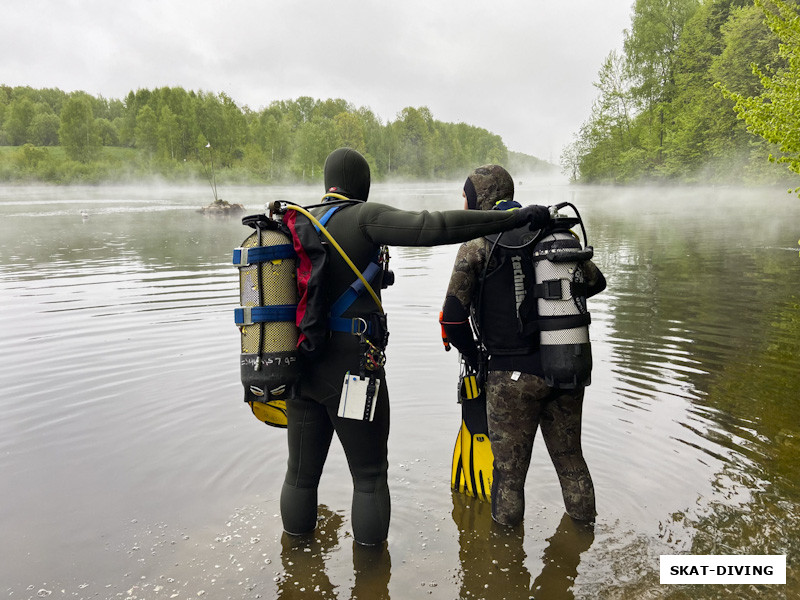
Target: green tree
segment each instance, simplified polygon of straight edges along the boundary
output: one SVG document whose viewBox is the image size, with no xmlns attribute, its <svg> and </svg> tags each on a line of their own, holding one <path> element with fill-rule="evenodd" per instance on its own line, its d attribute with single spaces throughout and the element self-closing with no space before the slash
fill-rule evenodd
<svg viewBox="0 0 800 600">
<path fill-rule="evenodd" d="M 636 102 L 630 91 L 630 84 L 624 64 L 624 60 L 616 51 L 612 51 L 606 58 L 598 75 L 598 81 L 593 84 L 599 90 L 599 97 L 593 108 L 597 118 L 604 121 L 611 135 L 616 138 L 621 146 L 630 146 L 632 142 L 631 133 L 632 120 L 636 109 Z"/>
<path fill-rule="evenodd" d="M 136 147 L 144 151 L 150 156 L 154 155 L 158 147 L 158 120 L 154 111 L 149 105 L 145 105 L 139 111 L 136 117 L 135 134 L 135 141 Z"/>
<path fill-rule="evenodd" d="M 221 136 L 217 141 L 227 150 L 228 156 L 232 159 L 241 158 L 243 146 L 248 142 L 247 136 L 249 131 L 247 125 L 247 121 L 242 111 L 232 98 L 223 93 L 219 96 L 222 101 L 222 118 L 223 116 Z"/>
<path fill-rule="evenodd" d="M 753 74 L 752 65 L 756 63 L 767 64 L 774 68 L 786 68 L 786 61 L 779 56 L 779 38 L 770 31 L 761 8 L 755 4 L 732 10 L 729 18 L 720 28 L 721 39 L 720 52 L 713 58 L 709 70 L 714 82 L 721 81 L 729 91 L 749 96 L 756 95 L 761 91 L 760 79 Z"/>
<path fill-rule="evenodd" d="M 10 102 L 10 87 L 0 84 L 0 130 L 2 130 L 4 125 L 4 121 L 7 108 Z"/>
<path fill-rule="evenodd" d="M 199 102 L 198 97 L 194 92 L 188 92 L 179 86 L 174 88 L 161 88 L 151 95 L 148 104 L 158 117 L 160 142 L 159 153 L 164 158 L 169 157 L 174 160 L 182 160 L 195 156 L 197 148 L 195 143 L 200 132 L 196 115 L 196 107 Z"/>
<path fill-rule="evenodd" d="M 437 166 L 435 170 L 437 176 L 445 177 L 462 173 L 469 170 L 461 167 L 466 163 L 466 159 L 463 145 L 459 134 L 461 130 L 457 125 L 446 123 L 436 122 L 435 127 L 435 140 L 434 144 L 435 150 L 435 162 Z M 490 162 L 504 163 L 504 161 L 492 161 Z"/>
<path fill-rule="evenodd" d="M 322 101 L 317 101 L 312 115 L 320 118 L 333 120 L 338 115 L 344 113 L 349 114 L 354 112 L 353 106 L 344 99 L 329 99 Z"/>
<path fill-rule="evenodd" d="M 257 143 L 250 143 L 244 149 L 244 154 L 242 162 L 248 173 L 253 174 L 259 181 L 271 181 L 271 175 L 270 171 L 271 167 L 270 161 L 263 149 Z"/>
<path fill-rule="evenodd" d="M 624 46 L 628 69 L 633 81 L 631 91 L 643 108 L 641 119 L 646 120 L 648 136 L 641 139 L 644 144 L 655 146 L 659 154 L 664 143 L 665 123 L 668 119 L 667 106 L 674 96 L 675 88 L 674 66 L 676 53 L 684 25 L 699 5 L 699 0 L 635 0 L 631 28 L 625 35 Z"/>
<path fill-rule="evenodd" d="M 246 144 L 248 131 L 247 121 L 241 111 L 232 99 L 223 93 L 218 96 L 209 93 L 201 95 L 198 99 L 196 110 L 198 129 L 206 139 L 210 142 L 216 153 L 216 158 L 221 166 L 231 166 L 237 157 L 241 157 L 242 147 Z"/>
<path fill-rule="evenodd" d="M 584 146 L 584 141 L 580 136 L 575 135 L 570 143 L 562 149 L 560 160 L 561 172 L 569 178 L 570 182 L 577 182 L 580 176 L 580 164 L 582 156 L 587 152 Z"/>
<path fill-rule="evenodd" d="M 262 150 L 267 161 L 268 179 L 274 179 L 281 178 L 288 167 L 288 162 L 293 150 L 291 125 L 289 116 L 281 110 L 280 106 L 274 103 L 261 113 L 251 129 L 254 141 Z"/>
<path fill-rule="evenodd" d="M 100 139 L 96 132 L 92 106 L 89 97 L 84 94 L 76 94 L 69 97 L 64 104 L 61 114 L 61 121 L 59 129 L 59 138 L 67 156 L 73 160 L 86 163 L 96 156 L 100 148 Z"/>
<path fill-rule="evenodd" d="M 719 11 L 711 1 L 701 5 L 684 26 L 674 64 L 675 92 L 668 110 L 671 118 L 667 125 L 668 133 L 664 146 L 664 160 L 661 166 L 661 172 L 668 177 L 692 180 L 705 170 L 713 157 L 711 151 L 713 131 L 719 134 L 720 123 L 727 122 L 728 128 L 734 120 L 730 102 L 723 103 L 720 95 L 713 87 L 713 80 L 710 70 L 715 57 L 719 55 L 721 46 L 719 22 L 724 22 Z"/>
<path fill-rule="evenodd" d="M 634 79 L 633 94 L 642 100 L 646 108 L 651 108 L 656 104 L 668 100 L 673 90 L 673 66 L 683 26 L 699 5 L 699 0 L 636 0 L 633 9 L 631 29 L 625 33 L 624 48 L 629 70 Z"/>
<path fill-rule="evenodd" d="M 5 122 L 5 129 L 11 144 L 16 146 L 21 145 L 29 141 L 28 136 L 28 130 L 36 112 L 35 105 L 32 99 L 27 96 L 23 96 L 12 101 L 8 107 Z"/>
<path fill-rule="evenodd" d="M 316 117 L 311 120 L 300 125 L 297 132 L 294 162 L 294 172 L 301 177 L 304 181 L 309 178 L 313 180 L 321 175 L 326 157 L 336 146 L 333 122 L 329 119 Z"/>
<path fill-rule="evenodd" d="M 797 116 L 800 112 L 800 16 L 797 7 L 781 0 L 756 0 L 756 4 L 762 9 L 767 25 L 780 41 L 779 56 L 785 61 L 785 65 L 776 69 L 767 65 L 759 66 L 754 63 L 752 67 L 753 72 L 759 79 L 763 89 L 759 95 L 749 96 L 734 91 L 725 86 L 721 86 L 726 96 L 734 100 L 736 114 L 746 122 L 749 130 L 779 147 L 782 155 L 776 157 L 770 154 L 770 160 L 785 163 L 792 172 L 800 175 L 800 130 L 797 126 Z M 795 191 L 800 192 L 800 187 Z"/>
<path fill-rule="evenodd" d="M 50 113 L 40 113 L 33 118 L 28 129 L 28 136 L 31 142 L 38 146 L 55 146 L 59 144 L 59 137 L 60 119 L 57 115 Z"/>
<path fill-rule="evenodd" d="M 113 122 L 106 118 L 98 118 L 96 121 L 97 132 L 103 146 L 117 146 L 119 143 L 119 136 L 117 128 Z"/>
<path fill-rule="evenodd" d="M 359 119 L 364 136 L 364 153 L 377 177 L 383 177 L 386 172 L 385 153 L 383 148 L 385 127 L 377 116 L 369 109 L 365 107 L 360 107 L 353 112 Z"/>
<path fill-rule="evenodd" d="M 732 90 L 745 95 L 756 95 L 760 89 L 760 83 L 749 66 L 755 62 L 769 64 L 776 68 L 786 66 L 778 53 L 778 39 L 767 27 L 763 14 L 756 5 L 733 8 L 728 19 L 721 27 L 721 51 L 713 60 L 709 70 L 711 82 L 722 82 Z M 707 144 L 710 156 L 715 163 L 721 166 L 718 170 L 730 167 L 737 169 L 745 179 L 759 181 L 760 175 L 768 172 L 768 163 L 762 159 L 770 154 L 770 144 L 748 132 L 745 123 L 737 118 L 733 100 L 723 95 L 718 87 L 714 86 L 712 101 L 708 103 L 708 109 L 715 117 L 708 129 Z"/>
<path fill-rule="evenodd" d="M 348 112 L 341 112 L 333 117 L 334 124 L 337 138 L 336 145 L 349 147 L 361 152 L 365 152 L 365 137 L 363 124 L 358 115 Z"/>
<path fill-rule="evenodd" d="M 433 133 L 433 119 L 429 109 L 425 107 L 418 108 L 407 107 L 402 109 L 395 124 L 398 145 L 396 162 L 398 172 L 404 175 L 422 177 L 432 175 L 432 165 L 430 159 L 430 144 Z"/>
<path fill-rule="evenodd" d="M 119 135 L 119 143 L 124 146 L 129 147 L 135 146 L 135 137 L 136 117 L 141 107 L 135 93 L 133 91 L 129 92 L 124 101 L 124 110 L 119 120 L 117 127 Z"/>
<path fill-rule="evenodd" d="M 178 117 L 174 114 L 168 105 L 164 105 L 161 110 L 160 119 L 159 117 L 157 126 L 158 148 L 158 153 L 160 158 L 164 159 L 177 160 L 179 153 L 180 136 L 181 132 Z"/>
<path fill-rule="evenodd" d="M 311 121 L 312 120 L 318 101 L 310 97 L 304 96 L 298 98 L 295 102 L 290 104 L 291 110 L 295 116 L 297 125 Z"/>
<path fill-rule="evenodd" d="M 583 124 L 578 137 L 563 153 L 564 169 L 573 178 L 579 170 L 581 178 L 588 182 L 623 182 L 632 180 L 650 173 L 649 167 L 652 161 L 647 159 L 647 152 L 642 146 L 642 128 L 635 118 L 636 109 L 640 104 L 632 93 L 629 72 L 625 67 L 625 59 L 613 50 L 605 59 L 594 84 L 598 91 L 598 98 L 593 102 L 590 119 Z"/>
</svg>

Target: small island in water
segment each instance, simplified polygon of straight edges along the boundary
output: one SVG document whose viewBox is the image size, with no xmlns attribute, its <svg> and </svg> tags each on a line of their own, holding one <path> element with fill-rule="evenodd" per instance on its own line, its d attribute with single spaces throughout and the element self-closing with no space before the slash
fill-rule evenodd
<svg viewBox="0 0 800 600">
<path fill-rule="evenodd" d="M 235 216 L 244 212 L 244 208 L 242 204 L 234 203 L 232 204 L 220 198 L 214 200 L 211 204 L 198 210 L 199 213 L 210 216 Z"/>
</svg>

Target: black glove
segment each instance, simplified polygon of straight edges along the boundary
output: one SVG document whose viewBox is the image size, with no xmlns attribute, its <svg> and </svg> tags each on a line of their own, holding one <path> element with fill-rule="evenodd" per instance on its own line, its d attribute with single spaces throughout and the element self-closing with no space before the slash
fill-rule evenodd
<svg viewBox="0 0 800 600">
<path fill-rule="evenodd" d="M 517 214 L 517 228 L 530 223 L 530 229 L 542 229 L 552 222 L 551 216 L 548 208 L 540 205 L 530 205 L 515 211 Z"/>
</svg>

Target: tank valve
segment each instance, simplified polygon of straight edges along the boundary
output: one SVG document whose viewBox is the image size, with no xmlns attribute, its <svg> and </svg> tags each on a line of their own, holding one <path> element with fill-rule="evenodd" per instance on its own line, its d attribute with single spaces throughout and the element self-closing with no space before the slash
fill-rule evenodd
<svg viewBox="0 0 800 600">
<path fill-rule="evenodd" d="M 280 200 L 269 203 L 269 208 L 270 218 L 273 214 L 282 215 L 286 213 L 288 204 L 284 201 L 278 201 Z"/>
</svg>

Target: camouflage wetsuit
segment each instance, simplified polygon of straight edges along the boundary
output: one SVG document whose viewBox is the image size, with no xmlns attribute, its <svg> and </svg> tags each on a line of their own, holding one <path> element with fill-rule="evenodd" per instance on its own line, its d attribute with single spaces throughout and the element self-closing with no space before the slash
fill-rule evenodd
<svg viewBox="0 0 800 600">
<path fill-rule="evenodd" d="M 373 422 L 337 417 L 337 410 L 345 371 L 358 371 L 360 362 L 359 337 L 345 332 L 332 332 L 320 352 L 302 361 L 300 388 L 302 397 L 288 402 L 288 467 L 281 494 L 281 513 L 285 532 L 301 535 L 314 529 L 317 517 L 317 489 L 334 431 L 342 443 L 353 479 L 352 521 L 354 539 L 361 544 L 378 544 L 387 538 L 390 515 L 390 501 L 387 480 L 387 442 L 389 427 L 388 389 L 382 367 L 376 374 L 381 381 Z M 524 214 L 504 213 L 474 213 L 458 210 L 439 212 L 409 212 L 370 202 L 341 207 L 328 221 L 326 228 L 362 272 L 375 258 L 381 245 L 428 246 L 463 242 L 474 237 L 507 230 L 528 222 L 540 228 L 549 218 L 545 207 L 532 207 Z M 339 194 L 365 199 L 369 191 L 369 171 L 365 160 L 355 150 L 341 149 L 331 154 L 325 166 L 326 188 Z M 326 291 L 329 305 L 353 283 L 355 276 L 337 251 L 329 250 Z M 364 317 L 378 310 L 370 295 L 365 294 L 356 300 L 344 314 L 344 318 Z M 376 282 L 375 291 L 380 296 L 380 284 Z"/>
<path fill-rule="evenodd" d="M 493 519 L 504 524 L 514 524 L 522 520 L 524 512 L 524 485 L 530 462 L 535 434 L 539 427 L 559 478 L 567 513 L 575 519 L 590 520 L 595 517 L 595 500 L 592 480 L 581 450 L 581 418 L 583 389 L 568 391 L 549 388 L 543 380 L 539 352 L 535 351 L 514 355 L 492 356 L 489 348 L 490 357 L 486 384 L 487 418 L 494 460 L 491 498 Z M 443 310 L 443 320 L 448 338 L 473 366 L 477 366 L 478 351 L 468 320 L 477 300 L 479 286 L 491 245 L 484 237 L 464 243 L 460 248 L 451 277 Z M 470 176 L 465 187 L 470 207 L 481 211 L 490 210 L 503 201 L 510 202 L 513 197 L 513 180 L 501 166 L 490 165 L 476 169 Z M 605 279 L 593 263 L 589 260 L 583 265 L 590 296 L 605 288 Z M 487 311 L 499 305 L 497 299 L 483 297 L 481 301 Z M 508 294 L 514 295 L 513 281 L 508 283 Z M 487 270 L 492 272 L 494 255 Z"/>
</svg>

